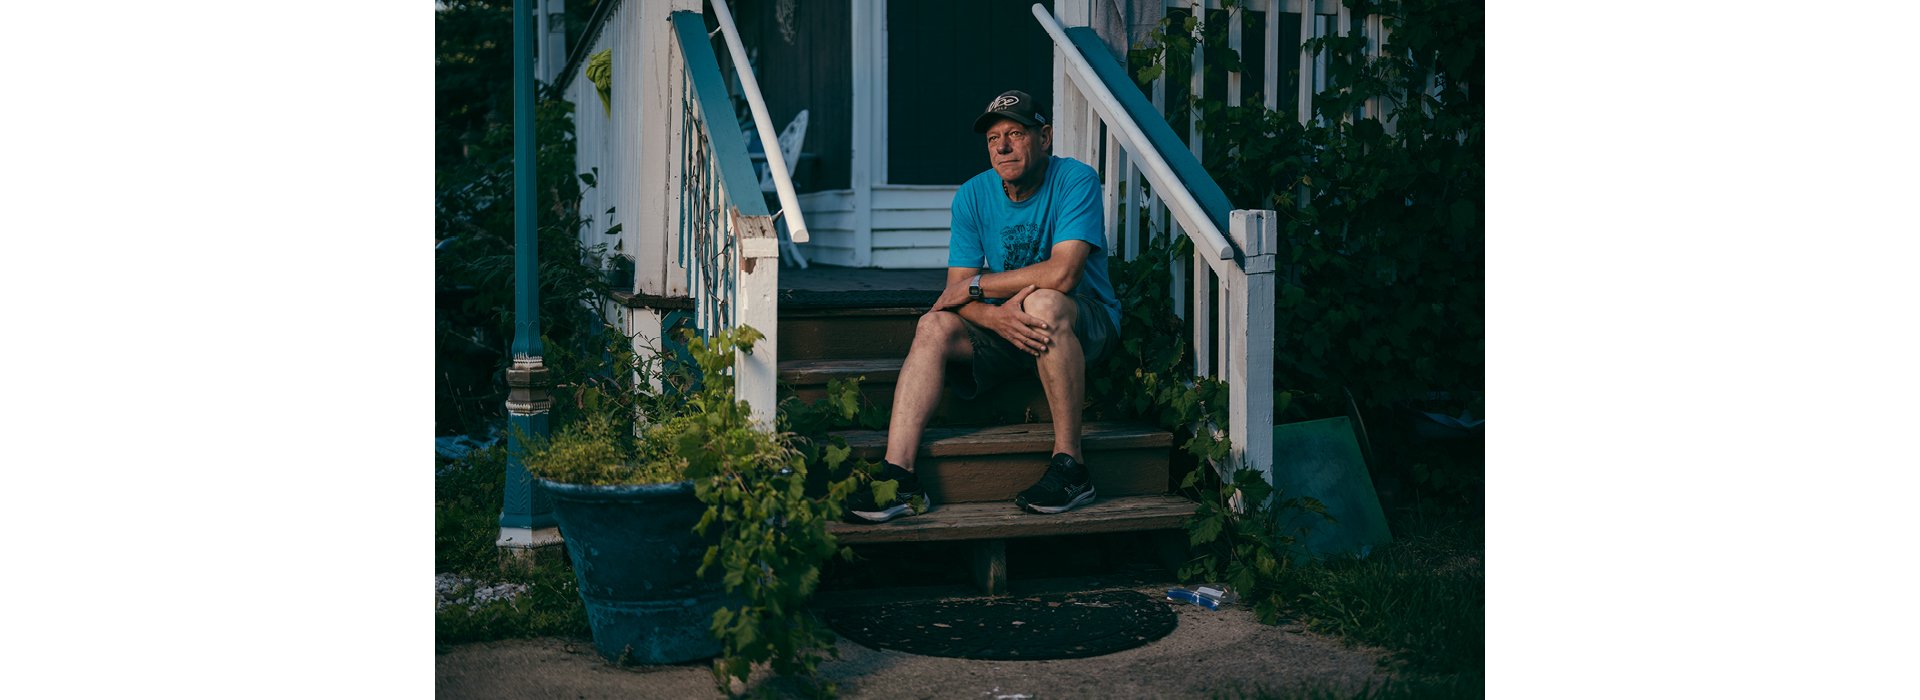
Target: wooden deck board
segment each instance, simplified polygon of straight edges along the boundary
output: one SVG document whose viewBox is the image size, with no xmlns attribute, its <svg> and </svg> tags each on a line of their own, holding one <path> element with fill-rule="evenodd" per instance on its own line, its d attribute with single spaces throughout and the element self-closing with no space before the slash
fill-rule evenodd
<svg viewBox="0 0 1920 700">
<path fill-rule="evenodd" d="M 1154 494 L 1099 499 L 1093 504 L 1060 515 L 1040 515 L 1021 511 L 1010 502 L 937 504 L 927 513 L 878 524 L 829 523 L 827 527 L 842 543 L 853 544 L 899 542 L 972 540 L 1076 534 L 1174 529 L 1182 527 L 1194 511 L 1195 503 L 1176 495 Z"/>
<path fill-rule="evenodd" d="M 780 362 L 778 368 L 779 380 L 795 386 L 824 384 L 833 379 L 843 380 L 864 377 L 867 383 L 892 383 L 896 381 L 904 358 L 869 358 L 864 359 L 814 360 L 797 360 Z"/>
<path fill-rule="evenodd" d="M 1051 453 L 1054 435 L 1052 423 L 1028 423 L 978 428 L 929 428 L 922 435 L 919 457 L 928 458 L 974 455 L 1029 453 Z M 1142 423 L 1127 421 L 1091 421 L 1083 423 L 1082 446 L 1086 451 L 1171 447 L 1172 434 Z M 846 439 L 856 458 L 877 460 L 885 456 L 887 431 L 854 430 L 831 433 Z"/>
</svg>

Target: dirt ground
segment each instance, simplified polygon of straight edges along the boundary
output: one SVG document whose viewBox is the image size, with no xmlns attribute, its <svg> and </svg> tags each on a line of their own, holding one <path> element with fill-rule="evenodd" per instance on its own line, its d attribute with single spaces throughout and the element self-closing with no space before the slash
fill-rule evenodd
<svg viewBox="0 0 1920 700">
<path fill-rule="evenodd" d="M 984 661 L 923 656 L 866 648 L 842 638 L 839 659 L 823 662 L 820 676 L 839 685 L 841 697 L 851 700 L 1054 700 L 1060 698 L 1208 698 L 1217 693 L 1232 699 L 1235 689 L 1296 687 L 1306 683 L 1356 690 L 1362 683 L 1383 681 L 1378 650 L 1346 649 L 1336 640 L 1306 632 L 1298 625 L 1262 626 L 1246 606 L 1233 605 L 1217 611 L 1179 604 L 1179 625 L 1169 636 L 1143 646 L 1100 657 L 1045 661 Z M 530 698 L 589 699 L 657 699 L 725 698 L 715 687 L 708 664 L 613 667 L 595 653 L 590 639 L 543 638 L 462 645 L 439 654 L 436 663 L 436 697 L 481 700 Z M 929 587 L 892 593 L 902 599 L 964 596 L 963 591 Z M 1016 595 L 1067 590 L 1095 590 L 1060 581 L 1012 591 Z M 1126 586 L 1153 595 L 1164 594 L 1165 586 Z M 784 697 L 800 697 L 783 681 L 773 681 Z M 769 674 L 755 673 L 753 685 L 768 681 Z M 877 602 L 869 595 L 847 604 Z M 834 598 L 823 595 L 821 605 L 835 605 Z"/>
</svg>

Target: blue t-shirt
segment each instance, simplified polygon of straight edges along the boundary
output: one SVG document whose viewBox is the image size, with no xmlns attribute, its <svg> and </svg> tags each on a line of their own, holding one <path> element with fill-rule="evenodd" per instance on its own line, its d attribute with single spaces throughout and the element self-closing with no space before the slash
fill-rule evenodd
<svg viewBox="0 0 1920 700">
<path fill-rule="evenodd" d="M 1043 185 L 1032 197 L 1013 203 L 1004 192 L 1002 179 L 992 168 L 968 180 L 957 191 L 951 210 L 950 267 L 985 268 L 993 272 L 1013 271 L 1050 258 L 1052 246 L 1065 240 L 1084 240 L 1093 246 L 1073 293 L 1087 296 L 1104 305 L 1115 330 L 1119 327 L 1120 308 L 1108 277 L 1100 183 L 1095 169 L 1070 158 L 1051 156 Z"/>
</svg>

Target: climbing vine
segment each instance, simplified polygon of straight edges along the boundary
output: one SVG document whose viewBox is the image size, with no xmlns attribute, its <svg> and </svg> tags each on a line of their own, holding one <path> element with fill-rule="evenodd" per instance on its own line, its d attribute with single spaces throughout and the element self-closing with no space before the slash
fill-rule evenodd
<svg viewBox="0 0 1920 700">
<path fill-rule="evenodd" d="M 1169 120 L 1182 133 L 1190 110 L 1198 110 L 1205 168 L 1236 207 L 1281 211 L 1282 281 L 1276 292 L 1275 414 L 1297 420 L 1344 414 L 1344 386 L 1364 410 L 1387 418 L 1405 406 L 1454 414 L 1465 408 L 1484 416 L 1484 197 L 1483 6 L 1468 0 L 1347 0 L 1352 17 L 1380 14 L 1387 36 L 1377 55 L 1367 54 L 1368 39 L 1359 33 L 1306 40 L 1305 47 L 1326 58 L 1326 87 L 1312 97 L 1313 113 L 1304 125 L 1286 98 L 1282 110 L 1267 110 L 1263 95 L 1250 96 L 1241 106 L 1228 106 L 1222 94 L 1184 94 L 1170 101 Z M 1207 81 L 1244 68 L 1240 54 L 1226 46 L 1230 22 L 1252 22 L 1242 0 L 1225 0 L 1226 12 L 1169 16 L 1131 56 L 1136 76 L 1145 86 L 1167 66 L 1190 66 L 1195 47 L 1205 47 Z"/>
<path fill-rule="evenodd" d="M 1192 109 L 1204 144 L 1203 165 L 1237 208 L 1273 209 L 1284 213 L 1282 282 L 1276 291 L 1274 416 L 1281 421 L 1328 417 L 1344 413 L 1344 386 L 1367 409 L 1387 412 L 1401 406 L 1428 406 L 1451 412 L 1469 403 L 1478 414 L 1484 355 L 1483 108 L 1475 92 L 1482 76 L 1482 8 L 1475 2 L 1445 0 L 1351 1 L 1347 3 L 1356 18 L 1379 13 L 1390 36 L 1377 56 L 1366 54 L 1367 38 L 1356 34 L 1307 40 L 1306 48 L 1327 57 L 1327 87 L 1313 98 L 1314 113 L 1305 125 L 1293 110 L 1267 110 L 1259 94 L 1234 107 L 1219 96 L 1185 94 L 1170 101 L 1169 123 L 1182 133 Z M 1109 258 L 1109 271 L 1122 305 L 1121 350 L 1090 374 L 1089 395 L 1097 406 L 1193 435 L 1183 446 L 1199 463 L 1224 465 L 1230 446 L 1211 429 L 1225 425 L 1227 385 L 1193 377 L 1190 325 L 1174 314 L 1172 269 L 1191 253 L 1189 241 L 1149 236 L 1145 249 L 1132 261 Z M 1179 577 L 1232 583 L 1248 597 L 1263 620 L 1272 622 L 1286 602 L 1280 578 L 1305 524 L 1334 524 L 1314 498 L 1277 496 L 1256 469 L 1235 469 L 1195 469 L 1179 485 L 1200 502 L 1188 529 L 1195 556 Z M 1131 55 L 1133 74 L 1146 87 L 1169 66 L 1190 66 L 1194 49 L 1205 46 L 1208 78 L 1245 70 L 1240 54 L 1226 46 L 1230 22 L 1250 20 L 1241 0 L 1225 0 L 1213 23 L 1194 13 L 1170 14 Z M 1369 99 L 1378 99 L 1386 114 L 1364 112 Z M 1442 392 L 1454 398 L 1441 406 L 1429 402 Z M 1237 493 L 1245 508 L 1228 508 Z"/>
</svg>

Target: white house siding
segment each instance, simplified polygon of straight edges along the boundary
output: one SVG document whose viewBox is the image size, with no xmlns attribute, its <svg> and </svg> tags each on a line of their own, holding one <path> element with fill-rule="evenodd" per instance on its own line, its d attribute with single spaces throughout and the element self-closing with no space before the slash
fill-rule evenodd
<svg viewBox="0 0 1920 700">
<path fill-rule="evenodd" d="M 872 249 L 866 253 L 872 267 L 893 269 L 946 268 L 952 200 L 958 188 L 954 185 L 874 185 L 873 190 L 873 209 L 871 213 Z M 839 266 L 859 266 L 856 236 L 858 218 L 852 189 L 803 194 L 800 198 L 812 241 L 800 246 L 810 261 Z"/>
<path fill-rule="evenodd" d="M 580 239 L 584 245 L 606 245 L 608 254 L 633 254 L 632 243 L 621 243 L 619 250 L 613 249 L 617 241 L 624 237 L 607 236 L 604 232 L 619 220 L 618 213 L 609 216 L 607 210 L 616 206 L 617 197 L 624 174 L 623 159 L 616 157 L 618 133 L 612 126 L 593 83 L 581 75 L 574 75 L 567 87 L 567 98 L 575 105 L 576 171 L 582 173 L 596 173 L 596 187 L 582 187 L 581 215 L 592 222 L 580 231 Z M 624 47 L 614 47 L 622 33 L 623 17 L 631 8 L 632 3 L 623 3 L 613 14 L 595 38 L 587 55 L 614 48 L 617 63 Z M 615 65 L 615 96 L 612 107 L 617 114 L 621 109 L 620 65 Z M 584 70 L 584 63 L 575 69 Z"/>
<path fill-rule="evenodd" d="M 797 245 L 810 262 L 841 266 L 855 266 L 855 231 L 853 193 L 851 189 L 824 191 L 800 195 L 798 199 L 807 225 L 810 242 Z"/>
<path fill-rule="evenodd" d="M 951 219 L 951 206 L 958 185 L 880 185 L 875 187 L 874 196 L 872 261 L 876 268 L 942 268 L 947 266 Z"/>
</svg>

